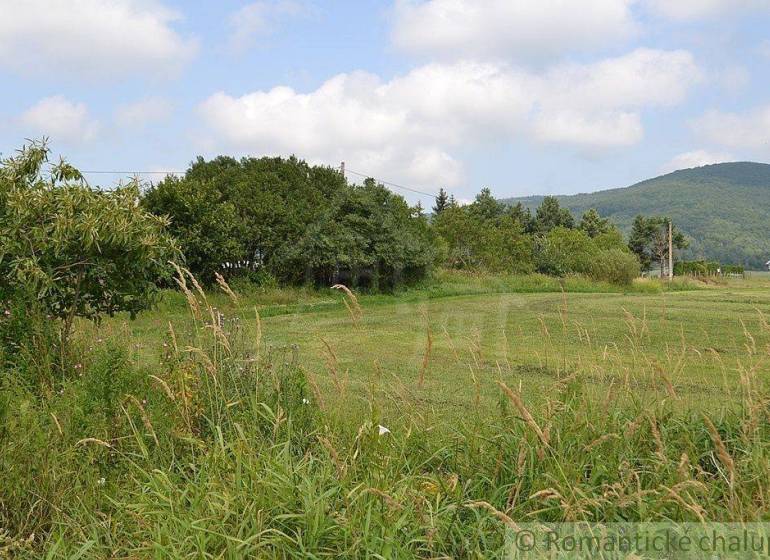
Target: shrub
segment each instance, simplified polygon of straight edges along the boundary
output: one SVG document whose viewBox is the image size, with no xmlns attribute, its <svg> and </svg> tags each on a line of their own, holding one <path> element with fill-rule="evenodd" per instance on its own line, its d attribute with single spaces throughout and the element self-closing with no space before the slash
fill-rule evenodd
<svg viewBox="0 0 770 560">
<path fill-rule="evenodd" d="M 632 254 L 627 251 L 619 249 L 599 250 L 592 258 L 588 272 L 588 275 L 595 280 L 606 281 L 620 285 L 630 285 L 635 278 L 639 277 L 641 271 L 638 259 Z"/>
<path fill-rule="evenodd" d="M 11 369 L 24 373 L 24 377 L 34 386 L 45 384 L 50 385 L 53 380 L 51 376 L 57 359 L 56 350 L 59 340 L 57 327 L 45 314 L 43 307 L 32 294 L 20 290 L 16 290 L 4 299 L 0 294 L 0 371 Z"/>
<path fill-rule="evenodd" d="M 88 187 L 77 170 L 63 162 L 43 172 L 49 153 L 44 144 L 31 144 L 15 157 L 0 161 L 0 214 L 3 226 L 0 236 L 0 292 L 12 295 L 22 286 L 48 315 L 61 320 L 61 346 L 66 348 L 74 317 L 96 318 L 125 310 L 133 315 L 150 305 L 156 292 L 158 280 L 169 276 L 168 261 L 177 257 L 178 252 L 172 239 L 164 231 L 165 221 L 139 208 L 139 187 L 136 182 L 109 192 Z"/>
<path fill-rule="evenodd" d="M 557 227 L 544 236 L 539 236 L 536 241 L 535 262 L 538 271 L 545 274 L 560 276 L 570 273 L 589 273 L 591 266 L 591 262 L 598 251 L 591 239 L 584 231 Z"/>
</svg>

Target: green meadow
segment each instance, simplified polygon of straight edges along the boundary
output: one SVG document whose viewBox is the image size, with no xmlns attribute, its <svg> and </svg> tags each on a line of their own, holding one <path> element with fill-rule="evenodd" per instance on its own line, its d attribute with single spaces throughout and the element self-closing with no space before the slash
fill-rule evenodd
<svg viewBox="0 0 770 560">
<path fill-rule="evenodd" d="M 507 538 L 522 521 L 766 521 L 770 516 L 766 475 L 770 470 L 769 400 L 766 373 L 770 327 L 766 321 L 770 283 L 765 276 L 715 282 L 638 280 L 624 289 L 573 277 L 468 275 L 443 271 L 426 283 L 389 295 L 350 294 L 344 290 L 261 289 L 245 284 L 203 293 L 187 278 L 180 291 L 165 291 L 157 307 L 132 321 L 127 316 L 76 324 L 74 367 L 67 377 L 33 385 L 14 375 L 4 376 L 0 396 L 0 555 L 11 558 L 486 558 L 503 554 Z"/>
<path fill-rule="evenodd" d="M 712 398 L 718 393 L 720 405 L 729 405 L 738 393 L 742 365 L 750 355 L 765 352 L 770 337 L 763 314 L 770 312 L 770 279 L 762 276 L 713 284 L 678 280 L 671 285 L 654 280 L 639 280 L 626 289 L 573 278 L 561 280 L 533 275 L 513 277 L 444 272 L 431 282 L 393 295 L 356 295 L 360 311 L 354 316 L 345 304 L 351 300 L 336 290 L 273 289 L 261 291 L 246 287 L 235 302 L 221 292 L 206 295 L 226 330 L 255 352 L 258 318 L 264 350 L 298 362 L 318 386 L 321 400 L 330 410 L 361 413 L 374 391 L 378 402 L 397 421 L 409 416 L 449 421 L 463 417 L 471 406 L 486 411 L 499 400 L 498 379 L 520 388 L 530 402 L 544 402 L 549 385 L 561 377 L 576 375 L 599 397 L 624 384 L 642 401 L 672 398 L 689 409 L 713 408 Z M 124 318 L 105 322 L 108 330 L 117 331 L 139 351 L 140 361 L 150 365 L 158 360 L 171 323 L 177 336 L 194 345 L 195 324 L 183 295 L 167 291 L 159 307 L 133 322 Z"/>
</svg>

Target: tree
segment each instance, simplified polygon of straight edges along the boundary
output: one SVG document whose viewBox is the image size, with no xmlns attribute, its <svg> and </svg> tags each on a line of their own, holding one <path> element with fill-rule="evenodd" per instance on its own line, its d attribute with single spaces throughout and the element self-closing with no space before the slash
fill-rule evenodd
<svg viewBox="0 0 770 560">
<path fill-rule="evenodd" d="M 582 215 L 580 223 L 578 227 L 592 238 L 610 231 L 613 228 L 608 219 L 603 219 L 595 209 L 591 208 Z"/>
<path fill-rule="evenodd" d="M 443 188 L 440 188 L 439 193 L 435 200 L 435 203 L 432 209 L 434 214 L 437 215 L 439 214 L 449 206 L 449 198 L 446 192 Z"/>
<path fill-rule="evenodd" d="M 418 201 L 414 208 L 414 216 L 418 218 L 421 218 L 425 216 L 424 209 L 421 203 L 422 202 L 418 200 Z"/>
<path fill-rule="evenodd" d="M 634 220 L 628 243 L 629 249 L 637 255 L 643 270 L 649 270 L 653 260 L 659 263 L 661 276 L 663 276 L 666 262 L 669 255 L 669 247 L 668 236 L 669 218 L 660 216 L 646 217 L 637 214 Z M 677 249 L 682 249 L 688 247 L 688 242 L 683 234 L 674 226 L 672 230 L 672 246 Z"/>
<path fill-rule="evenodd" d="M 224 263 L 236 263 L 238 267 L 231 269 L 231 274 L 243 273 L 256 268 L 283 281 L 290 282 L 303 278 L 302 271 L 288 268 L 283 260 L 289 246 L 296 244 L 305 234 L 308 226 L 325 214 L 337 193 L 348 185 L 345 179 L 336 169 L 310 165 L 296 158 L 244 158 L 240 160 L 221 156 L 208 161 L 198 157 L 182 178 L 168 178 L 145 193 L 143 205 L 155 214 L 170 217 L 172 231 L 180 240 L 190 270 L 208 283 L 213 281 L 215 271 L 221 270 Z"/>
<path fill-rule="evenodd" d="M 643 215 L 637 215 L 634 219 L 629 237 L 628 247 L 636 255 L 640 262 L 642 270 L 649 270 L 652 262 L 651 242 L 654 234 L 654 227 Z"/>
<path fill-rule="evenodd" d="M 425 216 L 418 216 L 404 199 L 372 181 L 366 181 L 363 186 L 347 186 L 337 193 L 324 213 L 311 223 L 297 244 L 286 246 L 281 260 L 289 270 L 304 270 L 314 282 L 324 285 L 340 282 L 377 289 L 391 289 L 400 283 L 413 281 L 424 277 L 436 260 L 437 242 Z"/>
<path fill-rule="evenodd" d="M 524 273 L 533 271 L 532 250 L 532 238 L 526 235 L 520 223 L 505 213 L 495 219 L 484 219 L 484 214 L 475 203 L 464 207 L 451 206 L 434 219 L 433 226 L 447 245 L 447 255 L 446 264 L 453 268 L 505 272 Z"/>
<path fill-rule="evenodd" d="M 570 229 L 574 227 L 574 218 L 569 210 L 561 207 L 557 198 L 552 196 L 546 196 L 536 211 L 533 227 L 535 233 L 545 234 L 558 227 Z"/>
<path fill-rule="evenodd" d="M 254 256 L 249 254 L 247 241 L 248 230 L 233 203 L 225 199 L 212 180 L 191 181 L 174 177 L 169 177 L 147 191 L 142 200 L 142 206 L 156 215 L 169 217 L 168 231 L 182 244 L 186 266 L 201 280 L 206 283 L 212 282 L 217 271 L 222 272 L 222 264 L 254 260 Z"/>
<path fill-rule="evenodd" d="M 519 202 L 509 207 L 507 213 L 513 220 L 521 224 L 522 230 L 528 233 L 532 233 L 534 226 L 534 221 L 530 209 L 525 207 L 521 202 Z"/>
<path fill-rule="evenodd" d="M 105 314 L 127 311 L 133 316 L 150 305 L 160 280 L 170 278 L 169 261 L 179 258 L 178 248 L 165 230 L 166 220 L 148 213 L 139 204 L 140 186 L 134 182 L 110 192 L 89 187 L 75 168 L 62 161 L 45 172 L 49 152 L 44 143 L 33 143 L 13 157 L 0 161 L 0 214 L 3 224 L 0 240 L 0 292 L 13 295 L 23 289 L 33 292 L 36 303 L 49 315 L 61 320 L 61 348 L 66 348 L 75 316 L 98 319 Z"/>
<path fill-rule="evenodd" d="M 483 188 L 475 198 L 474 202 L 468 207 L 470 213 L 476 218 L 482 221 L 489 222 L 496 222 L 506 214 L 506 205 L 500 202 L 492 196 L 490 188 Z"/>
</svg>

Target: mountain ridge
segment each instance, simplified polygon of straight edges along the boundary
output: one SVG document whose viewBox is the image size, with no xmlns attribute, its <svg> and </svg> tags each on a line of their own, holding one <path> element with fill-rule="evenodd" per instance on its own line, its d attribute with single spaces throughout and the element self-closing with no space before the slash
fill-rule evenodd
<svg viewBox="0 0 770 560">
<path fill-rule="evenodd" d="M 719 261 L 725 264 L 740 264 L 753 269 L 760 269 L 770 257 L 770 164 L 746 161 L 714 164 L 679 170 L 623 187 L 571 195 L 556 195 L 559 202 L 578 217 L 589 208 L 596 208 L 602 216 L 608 217 L 627 233 L 636 214 L 670 216 L 691 241 L 690 247 L 681 254 L 687 259 L 702 258 Z M 513 204 L 520 202 L 534 211 L 545 196 L 533 196 L 502 199 L 504 203 Z"/>
</svg>

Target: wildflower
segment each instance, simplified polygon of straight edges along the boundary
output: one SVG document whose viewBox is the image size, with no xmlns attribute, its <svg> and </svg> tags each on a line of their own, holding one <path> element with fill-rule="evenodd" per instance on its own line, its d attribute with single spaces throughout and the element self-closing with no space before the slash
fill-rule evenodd
<svg viewBox="0 0 770 560">
<path fill-rule="evenodd" d="M 97 480 L 97 485 L 100 486 L 104 486 L 106 483 L 106 478 L 104 477 L 102 477 Z"/>
<path fill-rule="evenodd" d="M 381 436 L 391 433 L 389 429 L 386 427 L 382 425 L 378 425 L 378 435 Z"/>
<path fill-rule="evenodd" d="M 11 313 L 12 312 L 8 309 L 6 309 L 4 310 L 4 314 L 6 317 L 10 317 Z"/>
<path fill-rule="evenodd" d="M 78 363 L 74 365 L 74 369 L 76 369 L 77 370 L 82 368 L 82 364 Z"/>
<path fill-rule="evenodd" d="M 307 398 L 303 398 L 302 401 L 303 404 L 305 405 L 309 405 L 310 403 L 310 402 Z"/>
</svg>

